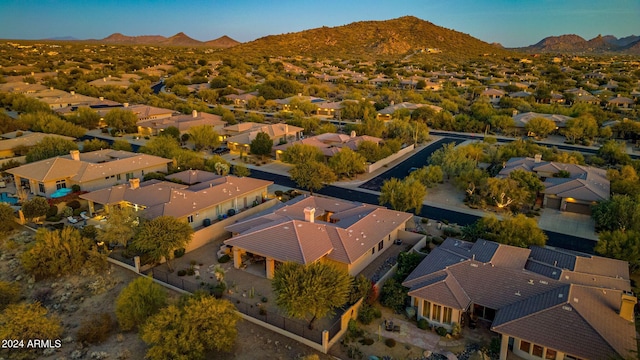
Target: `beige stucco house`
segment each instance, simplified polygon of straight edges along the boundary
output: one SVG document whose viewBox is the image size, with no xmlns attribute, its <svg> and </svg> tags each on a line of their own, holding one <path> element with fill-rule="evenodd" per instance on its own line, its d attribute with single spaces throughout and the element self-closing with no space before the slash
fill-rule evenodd
<svg viewBox="0 0 640 360">
<path fill-rule="evenodd" d="M 231 210 L 235 214 L 262 203 L 266 199 L 268 186 L 274 182 L 245 177 L 221 176 L 210 172 L 195 170 L 188 170 L 178 173 L 172 174 L 167 177 L 174 181 L 165 181 L 151 180 L 142 182 L 138 179 L 130 179 L 128 183 L 115 186 L 91 192 L 80 196 L 89 202 L 89 210 L 92 215 L 96 210 L 96 205 L 100 205 L 108 212 L 111 207 L 130 207 L 141 212 L 141 216 L 152 219 L 161 216 L 172 216 L 186 221 L 195 229 L 212 223 L 219 219 L 226 218 Z"/>
<path fill-rule="evenodd" d="M 181 114 L 163 118 L 142 120 L 137 122 L 138 132 L 145 135 L 157 135 L 161 133 L 169 127 L 175 127 L 182 133 L 188 132 L 191 127 L 203 125 L 207 125 L 212 127 L 217 131 L 221 129 L 226 125 L 221 116 L 207 113 L 204 113 L 193 110 L 191 114 L 187 115 Z"/>
<path fill-rule="evenodd" d="M 55 192 L 63 188 L 70 188 L 74 185 L 79 185 L 82 191 L 92 191 L 127 182 L 133 178 L 143 178 L 145 173 L 156 172 L 167 172 L 168 165 L 172 160 L 150 155 L 107 149 L 84 153 L 74 150 L 69 155 L 52 158 L 23 165 L 6 171 L 14 176 L 15 184 L 23 184 L 28 186 L 32 194 L 50 197 Z"/>
<path fill-rule="evenodd" d="M 404 234 L 408 222 L 413 220 L 412 214 L 390 210 L 384 207 L 314 196 L 301 196 L 272 208 L 268 212 L 224 228 L 234 235 L 224 243 L 232 247 L 234 266 L 240 268 L 253 261 L 264 261 L 266 278 L 272 278 L 277 264 L 290 261 L 302 264 L 308 264 L 319 261 L 333 264 L 352 275 L 356 275 L 393 245 L 394 241 Z"/>
<path fill-rule="evenodd" d="M 501 360 L 509 358 L 511 353 L 523 359 L 595 359 L 628 358 L 635 356 L 637 348 L 634 321 L 634 308 L 638 299 L 631 293 L 628 264 L 622 261 L 557 249 L 541 247 L 519 248 L 480 239 L 474 243 L 449 238 L 440 246 L 432 251 L 404 281 L 418 318 L 427 319 L 431 325 L 451 329 L 454 323 L 467 325 L 476 322 L 483 322 L 502 337 L 500 355 Z"/>
<path fill-rule="evenodd" d="M 15 149 L 20 147 L 29 148 L 35 145 L 41 141 L 46 137 L 52 137 L 72 141 L 76 138 L 60 135 L 26 131 L 15 131 L 0 135 L 0 159 L 5 158 L 10 158 L 15 156 L 14 148 Z"/>
<path fill-rule="evenodd" d="M 222 128 L 220 134 L 224 137 L 228 147 L 233 151 L 243 151 L 248 154 L 250 144 L 256 137 L 258 133 L 263 132 L 267 134 L 273 141 L 274 145 L 300 139 L 303 128 L 282 123 L 276 124 L 265 124 L 249 122 L 244 122 Z"/>
</svg>

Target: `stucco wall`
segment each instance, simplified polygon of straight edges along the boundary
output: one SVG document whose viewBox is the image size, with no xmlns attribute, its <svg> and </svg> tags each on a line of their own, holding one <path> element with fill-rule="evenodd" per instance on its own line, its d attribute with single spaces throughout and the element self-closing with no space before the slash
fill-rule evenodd
<svg viewBox="0 0 640 360">
<path fill-rule="evenodd" d="M 396 153 L 389 156 L 374 163 L 369 165 L 366 170 L 367 173 L 370 173 L 376 170 L 406 154 L 414 150 L 414 145 L 410 145 L 403 149 L 402 149 Z"/>
</svg>

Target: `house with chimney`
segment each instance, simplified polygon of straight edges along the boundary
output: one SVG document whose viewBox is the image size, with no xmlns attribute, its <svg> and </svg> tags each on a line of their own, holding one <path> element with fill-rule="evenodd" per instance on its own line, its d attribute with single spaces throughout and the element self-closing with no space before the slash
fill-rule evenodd
<svg viewBox="0 0 640 360">
<path fill-rule="evenodd" d="M 354 151 L 358 150 L 358 147 L 362 142 L 367 141 L 372 142 L 378 145 L 382 142 L 381 138 L 374 137 L 366 135 L 356 135 L 356 131 L 351 131 L 350 135 L 334 133 L 326 133 L 290 142 L 280 145 L 274 146 L 276 160 L 279 160 L 281 155 L 290 147 L 296 144 L 309 145 L 318 148 L 323 154 L 327 158 L 331 157 L 338 153 L 345 148 L 349 148 Z"/>
<path fill-rule="evenodd" d="M 592 206 L 598 202 L 608 200 L 610 196 L 610 183 L 606 175 L 606 170 L 588 166 L 546 161 L 542 161 L 542 157 L 539 153 L 534 158 L 526 157 L 511 158 L 504 165 L 503 169 L 499 172 L 498 177 L 508 177 L 513 170 L 522 170 L 535 173 L 543 182 L 545 189 L 543 195 L 543 207 L 563 211 L 590 215 Z"/>
<path fill-rule="evenodd" d="M 210 172 L 197 170 L 187 170 L 182 172 L 172 174 L 168 176 L 171 181 L 150 180 L 141 182 L 139 178 L 132 178 L 125 183 L 83 194 L 79 197 L 88 201 L 90 214 L 102 210 L 108 213 L 111 209 L 116 208 L 128 207 L 140 212 L 142 217 L 152 219 L 161 216 L 171 216 L 186 221 L 194 230 L 263 203 L 267 196 L 267 189 L 273 182 L 246 177 L 222 176 Z"/>
<path fill-rule="evenodd" d="M 191 127 L 205 125 L 212 126 L 217 132 L 226 125 L 221 116 L 207 113 L 199 112 L 197 110 L 193 110 L 191 114 L 187 115 L 183 114 L 173 115 L 167 118 L 163 118 L 142 120 L 137 122 L 138 132 L 144 135 L 158 135 L 168 128 L 173 127 L 177 128 L 182 133 L 188 132 Z"/>
<path fill-rule="evenodd" d="M 229 149 L 233 151 L 243 151 L 248 154 L 250 144 L 256 137 L 259 132 L 264 132 L 273 140 L 274 144 L 283 144 L 291 141 L 295 141 L 301 139 L 303 128 L 282 123 L 274 124 L 267 124 L 248 122 L 244 122 L 225 127 L 220 130 L 220 134 L 226 142 Z"/>
<path fill-rule="evenodd" d="M 143 178 L 145 174 L 152 172 L 167 172 L 169 163 L 173 160 L 150 155 L 107 149 L 89 152 L 81 153 L 76 150 L 71 151 L 70 155 L 60 156 L 23 165 L 6 171 L 14 177 L 15 183 L 28 188 L 31 194 L 49 197 L 61 189 L 69 189 L 76 184 L 84 191 L 92 191 L 127 182 L 133 178 Z"/>
<path fill-rule="evenodd" d="M 247 219 L 224 227 L 234 236 L 224 242 L 232 248 L 234 268 L 242 268 L 250 264 L 258 263 L 267 279 L 272 279 L 277 264 L 291 261 L 301 264 L 310 264 L 318 261 L 332 264 L 346 271 L 352 275 L 356 275 L 393 245 L 396 240 L 408 236 L 423 236 L 405 230 L 413 223 L 413 214 L 391 210 L 384 207 L 349 201 L 312 196 L 299 196 L 285 203 L 280 203 L 267 211 Z"/>
<path fill-rule="evenodd" d="M 455 323 L 470 326 L 482 323 L 501 336 L 500 360 L 505 360 L 514 356 L 524 359 L 594 359 L 633 358 L 637 356 L 636 332 L 634 322 L 634 309 L 638 300 L 631 291 L 628 262 L 553 248 L 534 246 L 528 249 L 510 246 L 480 239 L 473 243 L 448 237 L 445 242 L 431 252 L 401 284 L 406 287 L 418 319 L 426 319 L 431 325 L 451 329 Z"/>
</svg>

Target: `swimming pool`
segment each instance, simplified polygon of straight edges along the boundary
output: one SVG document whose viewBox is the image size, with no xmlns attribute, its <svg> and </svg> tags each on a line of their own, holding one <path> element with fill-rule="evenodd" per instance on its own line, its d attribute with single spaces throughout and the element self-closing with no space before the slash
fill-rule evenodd
<svg viewBox="0 0 640 360">
<path fill-rule="evenodd" d="M 3 202 L 11 204 L 16 204 L 18 201 L 18 199 L 14 197 L 10 197 L 8 193 L 2 192 L 4 193 L 0 193 L 0 202 Z"/>
<path fill-rule="evenodd" d="M 63 188 L 56 190 L 52 195 L 51 193 L 51 198 L 56 198 L 65 196 L 72 192 L 72 189 L 68 188 Z"/>
</svg>

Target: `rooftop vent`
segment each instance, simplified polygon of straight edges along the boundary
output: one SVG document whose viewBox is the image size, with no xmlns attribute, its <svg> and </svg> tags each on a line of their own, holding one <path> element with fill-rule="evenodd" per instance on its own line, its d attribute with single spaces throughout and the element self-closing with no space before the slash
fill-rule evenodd
<svg viewBox="0 0 640 360">
<path fill-rule="evenodd" d="M 568 311 L 572 311 L 572 308 L 569 306 L 562 306 L 562 309 Z"/>
</svg>

